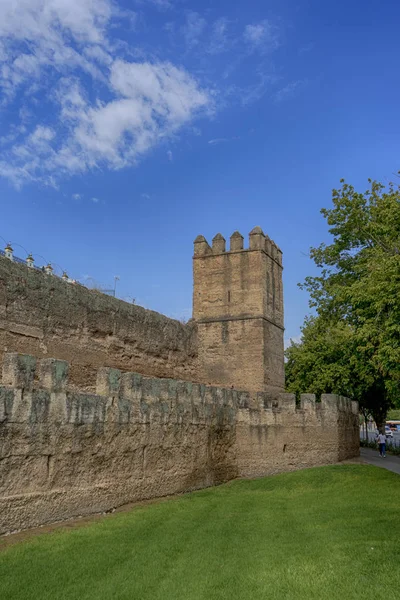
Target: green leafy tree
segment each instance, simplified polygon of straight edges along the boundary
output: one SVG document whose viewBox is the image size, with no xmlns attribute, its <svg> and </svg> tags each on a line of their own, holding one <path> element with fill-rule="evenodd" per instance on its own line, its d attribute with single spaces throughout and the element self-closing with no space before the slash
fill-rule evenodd
<svg viewBox="0 0 400 600">
<path fill-rule="evenodd" d="M 302 330 L 302 342 L 293 344 L 286 350 L 286 386 L 288 391 L 298 394 L 306 392 L 315 393 L 318 397 L 323 393 L 334 393 L 346 396 L 358 401 L 365 420 L 372 416 L 379 427 L 383 425 L 387 411 L 392 405 L 394 399 L 386 388 L 384 379 L 373 363 L 365 360 L 365 353 L 359 351 L 357 338 L 352 327 L 342 321 L 327 320 L 319 316 L 307 318 Z"/>
<path fill-rule="evenodd" d="M 322 391 L 322 385 L 329 391 L 346 394 L 359 400 L 361 407 L 371 412 L 379 425 L 384 422 L 388 408 L 398 400 L 400 378 L 400 187 L 391 183 L 386 187 L 372 180 L 366 193 L 359 193 L 350 185 L 341 180 L 342 188 L 333 191 L 333 208 L 321 210 L 328 223 L 333 243 L 311 248 L 311 256 L 320 270 L 319 276 L 306 278 L 302 287 L 310 293 L 310 306 L 316 310 L 316 317 L 306 321 L 303 331 L 303 343 L 299 346 L 292 346 L 287 352 L 287 374 L 288 389 L 294 390 L 306 385 L 305 391 Z M 303 369 L 312 362 L 311 354 L 315 360 L 308 376 Z"/>
</svg>

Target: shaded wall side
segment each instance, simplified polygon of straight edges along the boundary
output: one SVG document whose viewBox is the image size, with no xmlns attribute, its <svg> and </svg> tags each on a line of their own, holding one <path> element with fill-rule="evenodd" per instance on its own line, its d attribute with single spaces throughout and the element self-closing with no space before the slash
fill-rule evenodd
<svg viewBox="0 0 400 600">
<path fill-rule="evenodd" d="M 285 387 L 284 347 L 284 341 L 283 330 L 265 319 L 262 324 L 263 328 L 263 340 L 264 358 L 263 362 L 264 368 L 264 382 L 263 389 L 272 391 L 274 390 L 278 393 L 283 391 Z"/>
<path fill-rule="evenodd" d="M 350 459 L 356 456 L 359 456 L 360 451 L 359 428 L 359 418 L 358 403 L 340 396 L 338 398 L 338 432 L 339 454 L 339 461 Z"/>
<path fill-rule="evenodd" d="M 158 313 L 141 308 L 78 285 L 69 284 L 57 278 L 0 257 L 0 361 L 4 352 L 17 352 L 33 354 L 38 357 L 54 356 L 71 362 L 70 379 L 72 383 L 83 389 L 93 388 L 97 370 L 100 366 L 109 365 L 124 370 L 134 370 L 147 375 L 197 381 L 197 344 L 195 324 L 183 325 Z"/>
</svg>

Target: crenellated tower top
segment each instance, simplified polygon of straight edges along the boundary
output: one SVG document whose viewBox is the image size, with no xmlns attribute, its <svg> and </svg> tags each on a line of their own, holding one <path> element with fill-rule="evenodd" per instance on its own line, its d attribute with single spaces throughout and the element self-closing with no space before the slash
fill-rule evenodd
<svg viewBox="0 0 400 600">
<path fill-rule="evenodd" d="M 244 238 L 239 231 L 235 231 L 230 237 L 230 248 L 226 250 L 226 241 L 221 233 L 217 233 L 212 240 L 212 245 L 211 247 L 206 239 L 203 235 L 198 235 L 194 242 L 194 257 L 198 257 L 223 254 L 227 253 L 246 252 L 256 250 L 262 250 L 273 260 L 282 266 L 282 252 L 278 246 L 264 233 L 260 226 L 256 226 L 249 234 L 249 243 L 248 248 L 244 248 Z"/>
</svg>

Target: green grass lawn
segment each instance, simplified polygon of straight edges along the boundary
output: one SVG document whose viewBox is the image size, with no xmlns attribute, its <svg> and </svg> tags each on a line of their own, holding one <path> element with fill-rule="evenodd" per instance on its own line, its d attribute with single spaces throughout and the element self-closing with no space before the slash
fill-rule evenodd
<svg viewBox="0 0 400 600">
<path fill-rule="evenodd" d="M 387 471 L 366 465 L 343 465 L 318 468 L 251 481 L 238 481 L 171 500 L 133 509 L 128 513 L 118 513 L 83 527 L 38 536 L 0 551 L 0 598 L 6 600 L 112 600 L 152 600 L 275 599 L 334 600 L 396 598 L 400 592 L 400 476 Z"/>
</svg>

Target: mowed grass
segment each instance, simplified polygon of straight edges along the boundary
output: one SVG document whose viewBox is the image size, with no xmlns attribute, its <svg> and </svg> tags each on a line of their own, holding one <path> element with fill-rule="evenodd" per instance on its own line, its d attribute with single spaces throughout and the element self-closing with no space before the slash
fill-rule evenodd
<svg viewBox="0 0 400 600">
<path fill-rule="evenodd" d="M 244 480 L 170 500 L 133 509 L 128 513 L 118 513 L 83 527 L 39 536 L 0 551 L 0 598 L 6 600 L 112 600 L 181 600 L 326 599 L 384 599 L 397 597 L 400 589 L 400 476 L 376 467 L 364 465 L 343 465 L 318 468 L 254 480 Z"/>
</svg>

